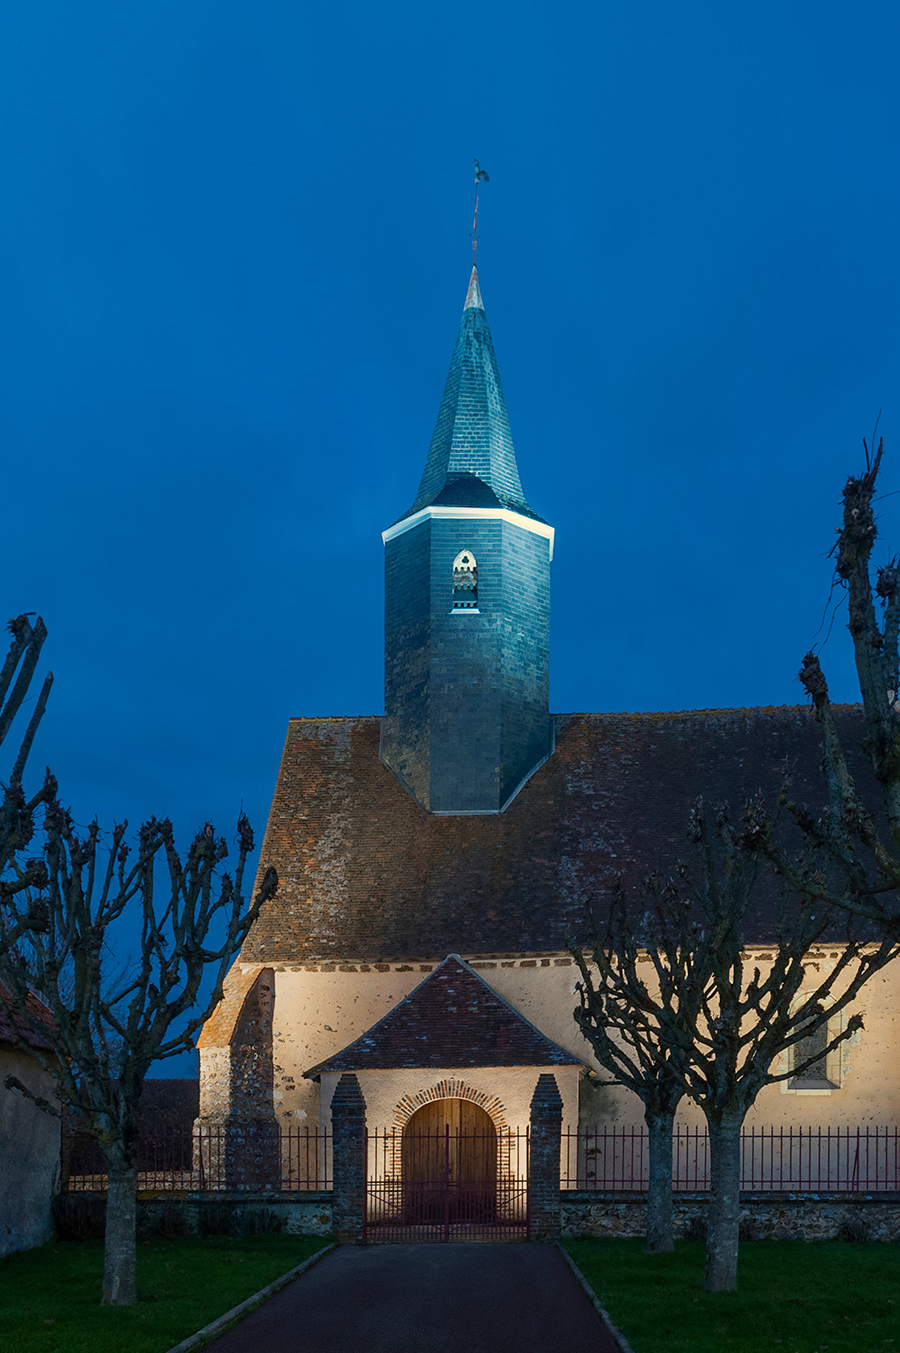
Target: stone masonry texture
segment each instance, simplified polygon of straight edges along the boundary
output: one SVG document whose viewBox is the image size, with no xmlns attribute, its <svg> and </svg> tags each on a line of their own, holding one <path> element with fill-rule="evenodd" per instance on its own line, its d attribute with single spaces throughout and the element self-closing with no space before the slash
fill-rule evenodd
<svg viewBox="0 0 900 1353">
<path fill-rule="evenodd" d="M 759 1194 L 741 1196 L 740 1221 L 742 1237 L 756 1240 L 777 1239 L 829 1240 L 840 1239 L 900 1241 L 900 1198 L 897 1194 L 871 1195 L 853 1197 L 826 1194 L 802 1195 Z M 561 1231 L 565 1238 L 581 1236 L 636 1237 L 646 1235 L 646 1195 L 600 1195 L 587 1192 L 562 1192 L 560 1199 Z M 674 1198 L 673 1208 L 675 1237 L 702 1238 L 709 1202 L 708 1195 L 681 1196 Z"/>
<path fill-rule="evenodd" d="M 529 1234 L 532 1239 L 553 1239 L 559 1234 L 560 1218 L 560 1156 L 562 1111 L 563 1103 L 555 1077 L 549 1073 L 543 1073 L 538 1078 L 531 1104 L 530 1126 L 529 1203 Z"/>
<path fill-rule="evenodd" d="M 331 1104 L 333 1139 L 333 1184 L 332 1200 L 334 1232 L 340 1242 L 351 1242 L 362 1238 L 366 1191 L 366 1105 L 356 1075 L 344 1073 L 338 1083 Z"/>
</svg>

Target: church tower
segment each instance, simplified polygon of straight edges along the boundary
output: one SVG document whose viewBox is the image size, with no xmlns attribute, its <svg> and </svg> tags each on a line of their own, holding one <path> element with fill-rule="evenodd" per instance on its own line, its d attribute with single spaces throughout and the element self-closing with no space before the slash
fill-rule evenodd
<svg viewBox="0 0 900 1353">
<path fill-rule="evenodd" d="M 436 426 L 416 499 L 410 509 L 383 534 L 386 567 L 385 706 L 380 757 L 424 809 L 436 814 L 486 814 L 502 812 L 553 749 L 549 702 L 549 573 L 554 531 L 525 501 L 520 482 L 501 382 L 474 266 Z"/>
</svg>

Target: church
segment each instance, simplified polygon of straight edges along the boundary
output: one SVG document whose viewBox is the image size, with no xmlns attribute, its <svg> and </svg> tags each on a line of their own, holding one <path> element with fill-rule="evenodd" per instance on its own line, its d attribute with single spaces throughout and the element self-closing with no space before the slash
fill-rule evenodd
<svg viewBox="0 0 900 1353">
<path fill-rule="evenodd" d="M 519 476 L 501 380 L 477 275 L 473 267 L 447 380 L 417 493 L 410 507 L 385 530 L 385 715 L 290 719 L 259 864 L 278 870 L 279 892 L 258 917 L 228 978 L 223 999 L 201 1033 L 200 1125 L 253 1121 L 328 1128 L 335 1085 L 346 1072 L 358 1078 L 369 1128 L 401 1133 L 412 1124 L 524 1128 L 538 1077 L 554 1077 L 562 1103 L 562 1128 L 640 1125 L 642 1105 L 624 1088 L 606 1086 L 573 1018 L 578 975 L 570 947 L 587 944 L 586 908 L 600 910 L 616 875 L 636 886 L 653 867 L 670 871 L 685 849 L 688 809 L 698 794 L 713 804 L 776 791 L 786 758 L 804 798 L 820 797 L 820 732 L 808 708 L 792 707 L 634 713 L 551 713 L 549 706 L 550 579 L 555 532 L 526 497 Z M 810 1073 L 766 1088 L 747 1122 L 836 1126 L 896 1123 L 900 1101 L 895 1052 L 899 973 L 888 967 L 864 992 L 865 1029 Z M 770 936 L 763 916 L 747 942 L 763 961 Z M 859 713 L 849 706 L 838 714 L 852 732 Z M 837 957 L 824 946 L 815 961 L 824 968 Z M 699 1112 L 684 1104 L 681 1119 L 700 1124 Z"/>
</svg>

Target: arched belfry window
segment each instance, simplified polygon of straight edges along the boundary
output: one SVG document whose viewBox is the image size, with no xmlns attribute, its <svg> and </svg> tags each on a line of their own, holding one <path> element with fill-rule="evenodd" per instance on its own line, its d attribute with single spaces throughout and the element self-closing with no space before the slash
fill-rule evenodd
<svg viewBox="0 0 900 1353">
<path fill-rule="evenodd" d="M 464 611 L 472 612 L 478 610 L 477 565 L 473 553 L 469 550 L 463 550 L 457 555 L 453 565 L 453 612 Z"/>
</svg>

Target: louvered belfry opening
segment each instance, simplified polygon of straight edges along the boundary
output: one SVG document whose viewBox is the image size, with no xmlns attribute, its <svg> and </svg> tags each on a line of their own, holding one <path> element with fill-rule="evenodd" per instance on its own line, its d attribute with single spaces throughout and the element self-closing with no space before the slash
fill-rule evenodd
<svg viewBox="0 0 900 1353">
<path fill-rule="evenodd" d="M 478 572 L 474 555 L 471 550 L 464 550 L 457 555 L 453 565 L 453 610 L 458 610 L 478 611 L 478 588 L 477 584 Z"/>
<path fill-rule="evenodd" d="M 445 387 L 417 495 L 409 509 L 383 532 L 385 548 L 385 711 L 380 730 L 380 758 L 423 810 L 440 815 L 503 813 L 528 779 L 552 755 L 554 734 L 549 713 L 550 568 L 554 530 L 530 506 L 523 494 L 496 357 L 474 268 Z"/>
</svg>

